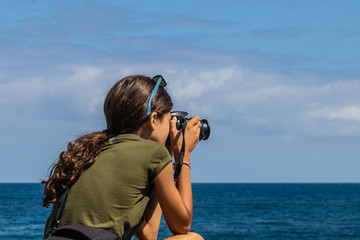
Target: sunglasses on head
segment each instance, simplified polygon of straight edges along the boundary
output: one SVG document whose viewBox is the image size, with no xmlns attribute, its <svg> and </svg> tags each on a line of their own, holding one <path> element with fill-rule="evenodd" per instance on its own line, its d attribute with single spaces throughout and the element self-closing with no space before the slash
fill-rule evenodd
<svg viewBox="0 0 360 240">
<path fill-rule="evenodd" d="M 154 97 L 156 94 L 158 90 L 159 86 L 164 87 L 167 85 L 167 84 L 164 78 L 160 75 L 157 75 L 153 77 L 152 80 L 156 83 L 154 88 L 150 96 L 147 109 L 147 115 L 150 115 L 151 113 L 151 102 Z"/>
</svg>

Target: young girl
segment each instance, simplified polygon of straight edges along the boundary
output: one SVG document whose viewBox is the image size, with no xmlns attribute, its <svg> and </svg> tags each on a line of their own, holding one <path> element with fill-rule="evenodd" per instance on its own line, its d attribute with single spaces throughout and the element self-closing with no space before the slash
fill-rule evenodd
<svg viewBox="0 0 360 240">
<path fill-rule="evenodd" d="M 68 144 L 68 148 L 59 155 L 59 159 L 54 165 L 47 181 L 41 181 L 44 185 L 43 206 L 47 207 L 52 203 L 56 204 L 64 190 L 71 187 L 66 201 L 66 205 L 60 222 L 59 227 L 70 224 L 77 225 L 93 226 L 110 230 L 122 236 L 126 230 L 136 225 L 144 216 L 145 220 L 136 230 L 135 236 L 140 239 L 157 239 L 162 212 L 170 230 L 174 235 L 166 239 L 204 239 L 198 234 L 190 232 L 193 211 L 192 192 L 190 174 L 190 157 L 191 153 L 199 141 L 200 121 L 199 117 L 193 117 L 188 121 L 185 132 L 185 145 L 184 164 L 176 185 L 174 183 L 171 153 L 174 155 L 175 162 L 179 160 L 179 155 L 182 143 L 182 133 L 176 129 L 176 118 L 171 119 L 170 112 L 173 106 L 170 96 L 164 88 L 167 84 L 161 75 L 151 78 L 139 75 L 126 77 L 115 84 L 109 92 L 105 100 L 104 109 L 107 125 L 107 130 L 85 135 Z M 48 236 L 51 221 L 54 215 L 54 210 L 49 216 L 45 229 L 44 236 Z M 164 146 L 168 135 L 172 146 Z"/>
</svg>

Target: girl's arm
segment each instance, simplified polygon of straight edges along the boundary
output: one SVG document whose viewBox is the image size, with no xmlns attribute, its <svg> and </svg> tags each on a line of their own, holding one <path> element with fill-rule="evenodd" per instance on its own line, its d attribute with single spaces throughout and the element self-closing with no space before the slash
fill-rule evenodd
<svg viewBox="0 0 360 240">
<path fill-rule="evenodd" d="M 156 196 L 155 190 L 154 188 L 151 196 L 144 213 L 145 220 L 141 226 L 137 229 L 134 235 L 139 239 L 142 240 L 158 239 L 157 238 L 162 212 L 159 203 Z"/>
<path fill-rule="evenodd" d="M 168 164 L 155 178 L 154 183 L 155 191 L 166 221 L 170 231 L 175 234 L 187 234 L 190 230 L 193 211 L 192 190 L 191 186 L 190 167 L 184 164 L 176 186 L 173 181 L 173 170 L 171 164 Z M 185 133 L 185 148 L 184 161 L 190 162 L 190 156 L 192 152 L 199 140 L 199 133 L 200 117 L 193 117 L 188 121 Z M 175 159 L 177 159 L 179 150 L 181 148 L 182 136 L 176 138 L 179 132 L 176 129 L 176 118 L 170 121 L 170 135 L 174 149 Z M 175 139 L 178 140 L 174 143 Z"/>
<path fill-rule="evenodd" d="M 176 188 L 173 182 L 173 170 L 171 164 L 168 164 L 156 177 L 154 181 L 154 187 L 152 195 L 144 213 L 145 219 L 144 223 L 139 227 L 135 233 L 135 236 L 140 239 L 156 239 L 157 237 L 162 213 L 162 209 L 164 212 L 164 216 L 170 231 L 175 234 L 180 233 L 188 233 L 191 227 L 192 213 L 192 194 L 190 174 L 190 169 L 187 165 L 183 165 Z M 195 147 L 198 141 L 199 131 L 199 117 L 195 117 L 188 122 L 185 136 L 186 146 L 184 158 L 184 161 L 190 161 L 190 154 Z M 171 155 L 175 152 L 175 160 L 178 160 L 179 153 L 181 148 L 182 140 L 181 132 L 176 130 L 176 119 L 173 119 L 170 124 L 172 142 L 174 146 L 172 149 L 168 149 Z"/>
</svg>

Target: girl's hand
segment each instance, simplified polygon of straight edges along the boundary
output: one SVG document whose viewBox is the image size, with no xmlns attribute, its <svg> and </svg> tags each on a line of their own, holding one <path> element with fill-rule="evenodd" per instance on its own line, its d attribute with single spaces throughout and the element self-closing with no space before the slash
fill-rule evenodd
<svg viewBox="0 0 360 240">
<path fill-rule="evenodd" d="M 200 119 L 198 116 L 194 116 L 190 118 L 190 119 L 187 123 L 187 125 L 185 131 L 185 153 L 191 153 L 199 142 L 200 126 Z"/>
<path fill-rule="evenodd" d="M 185 129 L 185 153 L 191 153 L 199 141 L 200 127 L 199 129 L 200 123 L 200 118 L 197 116 L 195 116 L 190 118 Z M 177 118 L 173 117 L 170 121 L 170 139 L 172 148 L 174 152 L 174 157 L 179 156 L 180 151 L 182 147 L 183 138 L 182 134 L 182 130 L 177 130 L 176 125 Z"/>
<path fill-rule="evenodd" d="M 183 138 L 182 134 L 182 130 L 177 130 L 176 125 L 177 119 L 178 118 L 174 117 L 170 120 L 170 130 L 169 132 L 171 145 L 172 151 L 173 149 L 174 156 L 178 157 L 182 146 Z M 176 158 L 175 160 L 177 160 Z"/>
</svg>

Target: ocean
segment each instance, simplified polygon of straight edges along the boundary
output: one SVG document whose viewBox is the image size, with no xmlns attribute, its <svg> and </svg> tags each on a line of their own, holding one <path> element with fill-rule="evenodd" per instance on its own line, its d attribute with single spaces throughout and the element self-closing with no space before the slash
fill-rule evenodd
<svg viewBox="0 0 360 240">
<path fill-rule="evenodd" d="M 235 184 L 193 184 L 194 208 L 192 231 L 199 233 L 207 240 L 224 239 L 244 239 L 248 240 L 263 239 L 281 240 L 290 239 L 312 239 L 323 240 L 360 239 L 360 184 Z M 0 240 L 42 239 L 43 228 L 50 209 L 43 208 L 41 204 L 42 188 L 41 184 L 14 184 L 2 183 L 0 187 Z M 162 219 L 158 240 L 171 235 Z"/>
</svg>

